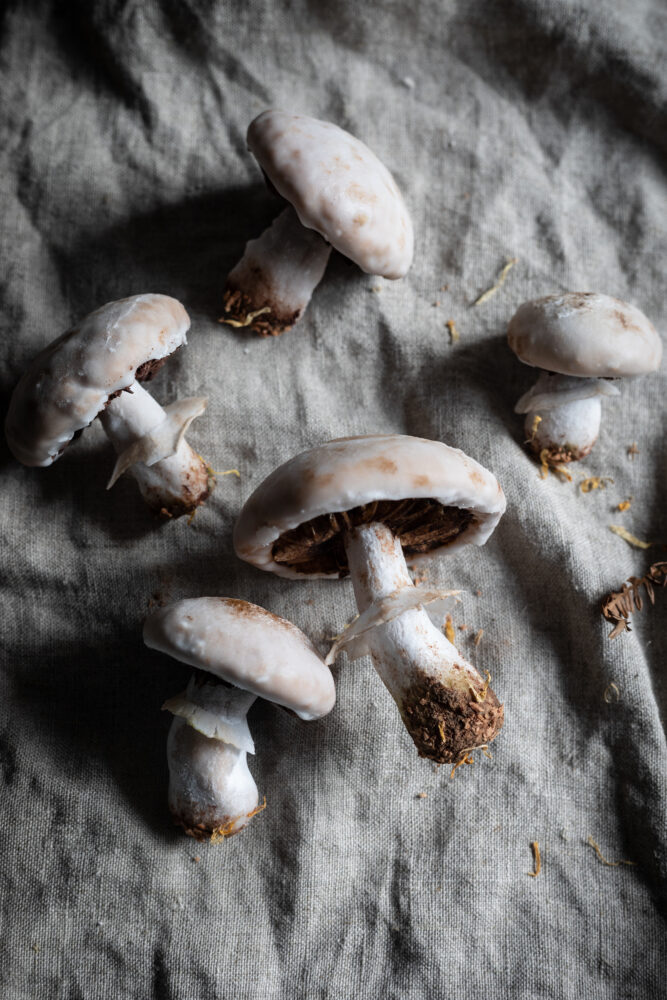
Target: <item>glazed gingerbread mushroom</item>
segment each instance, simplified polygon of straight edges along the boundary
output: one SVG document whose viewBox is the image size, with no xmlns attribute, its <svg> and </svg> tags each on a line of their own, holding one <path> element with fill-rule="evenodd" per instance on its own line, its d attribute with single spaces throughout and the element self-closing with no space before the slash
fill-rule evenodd
<svg viewBox="0 0 667 1000">
<path fill-rule="evenodd" d="M 197 669 L 185 692 L 163 705 L 175 715 L 168 738 L 169 804 L 174 819 L 191 837 L 216 841 L 242 830 L 259 809 L 257 788 L 247 766 L 246 754 L 255 752 L 246 717 L 257 696 L 285 707 L 306 721 L 320 718 L 332 710 L 336 699 L 332 674 L 313 645 L 296 626 L 260 607 L 242 600 L 214 597 L 181 600 L 152 614 L 144 624 L 145 644 Z"/>
<path fill-rule="evenodd" d="M 362 625 L 355 624 L 350 633 L 362 638 L 378 672 L 395 701 L 420 755 L 438 762 L 457 761 L 466 750 L 489 743 L 503 724 L 503 708 L 481 677 L 431 621 L 423 607 L 425 599 L 408 574 L 405 555 L 415 562 L 471 544 L 483 545 L 506 509 L 503 491 L 493 475 L 462 452 L 439 442 L 395 434 L 335 440 L 303 453 L 276 469 L 255 491 L 245 505 L 235 527 L 234 544 L 238 556 L 261 569 L 294 579 L 351 576 Z"/>
<path fill-rule="evenodd" d="M 227 277 L 222 322 L 249 327 L 264 335 L 276 335 L 293 326 L 303 313 L 326 268 L 332 246 L 368 273 L 398 280 L 408 272 L 413 256 L 413 233 L 411 220 L 393 176 L 365 144 L 331 122 L 269 109 L 258 116 L 248 127 L 247 141 L 270 186 L 288 205 L 260 237 L 247 243 L 244 256 Z"/>
<path fill-rule="evenodd" d="M 589 454 L 598 437 L 601 419 L 601 397 L 619 395 L 619 388 L 610 380 L 649 373 L 659 368 L 662 355 L 662 342 L 655 328 L 639 309 L 620 300 L 601 294 L 584 292 L 553 295 L 523 303 L 510 321 L 508 331 L 509 346 L 524 364 L 543 369 L 536 383 L 515 405 L 515 413 L 526 414 L 525 429 L 530 448 L 547 464 L 554 465 L 578 460 Z"/>
<path fill-rule="evenodd" d="M 99 415 L 103 428 L 119 455 L 108 488 L 129 469 L 149 507 L 164 516 L 175 517 L 191 512 L 208 497 L 215 481 L 206 463 L 183 439 L 191 420 L 202 413 L 208 403 L 205 398 L 188 398 L 162 408 L 141 385 L 152 378 L 169 356 L 186 343 L 190 320 L 181 302 L 162 294 L 143 294 L 105 304 L 49 345 L 33 361 L 14 390 L 5 424 L 7 441 L 15 457 L 25 465 L 47 467 L 57 460 L 73 439 Z"/>
</svg>

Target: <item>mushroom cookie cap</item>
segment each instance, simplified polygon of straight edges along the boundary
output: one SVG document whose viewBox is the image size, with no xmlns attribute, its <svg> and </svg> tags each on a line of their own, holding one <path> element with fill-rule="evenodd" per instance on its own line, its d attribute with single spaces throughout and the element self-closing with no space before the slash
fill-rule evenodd
<svg viewBox="0 0 667 1000">
<path fill-rule="evenodd" d="M 583 377 L 616 377 L 640 375 L 656 370 L 660 365 L 662 354 L 661 338 L 647 317 L 637 308 L 613 297 L 595 293 L 583 292 L 549 296 L 527 302 L 521 305 L 510 321 L 508 329 L 508 344 L 523 363 L 557 373 Z"/>
<path fill-rule="evenodd" d="M 334 440 L 300 454 L 275 470 L 254 492 L 244 506 L 234 529 L 234 545 L 237 556 L 260 568 L 291 579 L 347 576 L 348 568 L 344 545 L 344 532 L 364 522 L 379 521 L 387 524 L 401 541 L 405 553 L 415 562 L 445 548 L 454 549 L 468 543 L 484 545 L 507 506 L 501 486 L 490 472 L 461 451 L 439 442 L 403 435 L 381 435 Z"/>
<path fill-rule="evenodd" d="M 12 396 L 5 427 L 8 443 L 16 458 L 28 466 L 48 466 L 55 461 L 77 432 L 90 424 L 112 395 L 130 386 L 139 367 L 147 362 L 165 358 L 185 343 L 190 320 L 183 306 L 175 299 L 161 294 L 143 294 L 109 303 L 88 315 L 79 325 L 63 334 L 36 357 L 19 382 Z"/>
<path fill-rule="evenodd" d="M 210 672 L 228 683 L 292 710 L 302 719 L 311 720 L 327 714 L 335 704 L 335 689 L 332 675 L 312 643 L 296 626 L 260 607 L 245 601 L 218 597 L 203 597 L 175 602 L 150 616 L 144 624 L 144 640 L 147 645 L 191 666 Z"/>
<path fill-rule="evenodd" d="M 413 254 L 413 224 L 393 176 L 365 144 L 334 124 L 305 116 L 288 114 L 278 110 L 268 110 L 259 115 L 249 126 L 247 139 L 249 147 L 278 193 L 292 204 L 303 226 L 316 231 L 336 249 L 352 260 L 365 272 L 393 279 L 403 277 L 409 269 Z"/>
</svg>

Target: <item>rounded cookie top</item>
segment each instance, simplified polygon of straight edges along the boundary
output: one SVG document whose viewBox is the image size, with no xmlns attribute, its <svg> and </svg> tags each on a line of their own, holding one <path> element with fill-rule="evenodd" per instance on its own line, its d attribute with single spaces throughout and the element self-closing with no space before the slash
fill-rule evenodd
<svg viewBox="0 0 667 1000">
<path fill-rule="evenodd" d="M 532 300 L 521 305 L 510 321 L 508 329 L 509 346 L 523 363 L 561 374 L 583 377 L 611 378 L 646 374 L 660 367 L 662 352 L 661 338 L 647 317 L 637 308 L 618 299 L 602 294 L 586 292 L 573 292 Z"/>
<path fill-rule="evenodd" d="M 130 386 L 141 366 L 167 357 L 185 343 L 190 321 L 186 310 L 176 299 L 160 294 L 144 294 L 108 303 L 85 317 L 81 323 L 55 340 L 34 359 L 14 390 L 5 424 L 8 443 L 15 457 L 27 466 L 48 466 L 56 460 L 77 432 L 89 425 L 103 408 L 110 396 Z"/>
<path fill-rule="evenodd" d="M 411 220 L 401 194 L 391 173 L 365 144 L 334 124 L 305 116 L 289 114 L 279 110 L 266 110 L 251 123 L 248 130 L 248 146 L 278 193 L 292 204 L 303 226 L 316 231 L 336 249 L 355 262 L 365 272 L 393 279 L 403 277 L 409 269 L 413 254 L 413 232 Z"/>
</svg>

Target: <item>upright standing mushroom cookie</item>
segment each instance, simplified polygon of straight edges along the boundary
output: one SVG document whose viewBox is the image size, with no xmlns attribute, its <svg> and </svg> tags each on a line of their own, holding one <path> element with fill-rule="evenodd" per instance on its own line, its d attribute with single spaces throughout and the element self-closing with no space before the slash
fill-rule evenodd
<svg viewBox="0 0 667 1000">
<path fill-rule="evenodd" d="M 391 174 L 365 144 L 332 123 L 270 109 L 259 115 L 248 127 L 248 144 L 274 191 L 290 205 L 258 239 L 249 241 L 242 259 L 229 274 L 225 290 L 223 322 L 250 327 L 263 335 L 276 335 L 291 327 L 300 318 L 325 270 L 331 246 L 355 262 L 363 271 L 393 279 L 405 276 L 411 264 L 413 251 L 413 226 L 401 194 Z"/>
<path fill-rule="evenodd" d="M 351 576 L 359 611 L 376 623 L 364 638 L 377 671 L 393 697 L 420 754 L 438 762 L 456 761 L 465 750 L 490 742 L 502 726 L 503 708 L 473 666 L 466 661 L 426 615 L 408 572 L 404 554 L 416 561 L 469 544 L 484 545 L 505 510 L 504 492 L 492 474 L 458 450 L 441 443 L 407 436 L 385 435 L 332 441 L 297 456 L 275 470 L 255 491 L 245 504 L 234 530 L 234 546 L 239 557 L 264 570 L 295 579 Z"/>
<path fill-rule="evenodd" d="M 589 454 L 597 439 L 601 420 L 601 396 L 619 395 L 619 389 L 609 380 L 650 373 L 660 366 L 662 351 L 661 339 L 652 324 L 639 309 L 620 300 L 604 295 L 588 292 L 553 295 L 523 303 L 510 321 L 508 331 L 509 346 L 524 364 L 543 369 L 535 385 L 516 402 L 515 411 L 526 415 L 525 428 L 531 448 L 550 465 L 579 460 Z"/>
<path fill-rule="evenodd" d="M 106 433 L 119 455 L 109 486 L 127 469 L 133 474 L 149 507 L 170 518 L 191 512 L 208 497 L 214 480 L 204 460 L 185 442 L 184 435 L 191 421 L 206 409 L 206 398 L 185 399 L 162 408 L 142 386 L 185 341 L 191 321 L 181 303 L 163 294 L 143 294 L 109 303 L 85 317 L 81 324 L 62 335 L 36 357 L 14 390 L 5 424 L 6 438 L 15 457 L 25 465 L 45 467 L 56 461 L 72 440 L 99 415 Z"/>
<path fill-rule="evenodd" d="M 169 785 L 169 805 L 176 822 L 197 839 L 218 839 L 240 831 L 257 811 L 257 788 L 247 767 L 246 752 L 254 753 L 254 746 L 245 716 L 258 695 L 287 708 L 306 721 L 326 716 L 336 702 L 332 675 L 314 646 L 296 626 L 256 605 L 236 599 L 205 597 L 178 601 L 149 616 L 144 625 L 144 643 L 198 669 L 186 691 L 163 705 L 175 715 L 168 739 Z"/>
</svg>

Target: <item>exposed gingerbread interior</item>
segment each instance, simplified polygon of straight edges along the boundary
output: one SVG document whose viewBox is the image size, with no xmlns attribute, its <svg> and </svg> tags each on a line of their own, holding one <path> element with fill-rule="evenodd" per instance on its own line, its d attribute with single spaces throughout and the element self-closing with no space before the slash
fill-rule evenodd
<svg viewBox="0 0 667 1000">
<path fill-rule="evenodd" d="M 422 679 L 411 687 L 408 697 L 402 707 L 402 715 L 406 726 L 421 756 L 439 763 L 452 763 L 457 761 L 465 751 L 487 744 L 498 734 L 504 722 L 504 707 L 491 689 L 485 690 L 480 681 L 476 698 L 472 691 L 453 690 L 435 679 L 424 675 Z M 483 693 L 483 700 L 477 700 Z"/>
<path fill-rule="evenodd" d="M 135 376 L 136 381 L 141 382 L 147 382 L 152 380 L 165 363 L 176 351 L 159 359 L 152 359 L 143 363 L 136 369 Z M 130 391 L 129 387 L 117 390 L 109 395 L 105 403 L 103 408 L 106 408 L 112 400 L 118 397 L 123 391 Z"/>
<path fill-rule="evenodd" d="M 239 326 L 244 327 L 264 337 L 277 336 L 290 329 L 299 319 L 303 310 L 285 310 L 271 285 L 259 267 L 249 266 L 248 270 L 253 277 L 253 290 L 251 295 L 232 280 L 228 278 L 223 301 L 224 315 L 220 321 L 234 320 Z M 262 312 L 248 323 L 248 317 L 267 306 L 269 311 Z"/>
<path fill-rule="evenodd" d="M 474 522 L 474 513 L 469 510 L 445 506 L 434 499 L 379 500 L 347 511 L 316 517 L 281 535 L 273 545 L 272 554 L 274 561 L 303 574 L 323 573 L 345 577 L 349 573 L 344 545 L 344 533 L 357 526 L 375 521 L 384 523 L 401 542 L 404 552 L 407 556 L 421 554 L 451 543 Z"/>
</svg>

